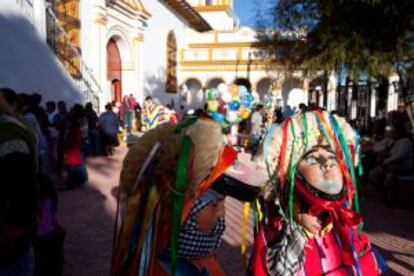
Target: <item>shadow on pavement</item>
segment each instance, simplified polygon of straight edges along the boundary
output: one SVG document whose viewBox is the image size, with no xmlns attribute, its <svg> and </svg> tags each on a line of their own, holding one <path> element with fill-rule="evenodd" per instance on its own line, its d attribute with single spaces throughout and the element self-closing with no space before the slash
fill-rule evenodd
<svg viewBox="0 0 414 276">
<path fill-rule="evenodd" d="M 384 206 L 380 203 L 366 198 L 361 204 L 361 208 L 364 219 L 364 230 L 369 236 L 371 241 L 384 257 L 390 268 L 388 275 L 408 275 L 414 271 L 414 214 L 411 210 L 395 209 L 391 209 Z"/>
</svg>

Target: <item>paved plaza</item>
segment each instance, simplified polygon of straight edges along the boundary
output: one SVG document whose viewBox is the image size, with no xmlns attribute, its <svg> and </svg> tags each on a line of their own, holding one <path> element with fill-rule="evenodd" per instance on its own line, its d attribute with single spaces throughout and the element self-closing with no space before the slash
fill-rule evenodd
<svg viewBox="0 0 414 276">
<path fill-rule="evenodd" d="M 110 267 L 110 263 L 116 202 L 116 196 L 119 174 L 126 151 L 126 148 L 118 148 L 116 154 L 111 157 L 103 157 L 89 158 L 88 163 L 89 183 L 80 189 L 60 193 L 60 204 L 59 209 L 61 221 L 67 232 L 65 247 L 66 262 L 65 269 L 65 275 L 89 276 L 108 275 Z M 388 209 L 375 201 L 369 200 L 362 204 L 365 220 L 365 230 L 369 235 L 372 241 L 384 256 L 390 267 L 389 275 L 414 275 L 414 215 L 412 210 Z M 219 253 L 219 259 L 227 275 L 243 275 L 243 267 L 240 254 L 240 238 L 243 204 L 229 197 L 226 201 L 226 217 L 227 225 L 223 243 Z M 250 246 L 252 241 L 252 230 L 250 225 L 248 234 Z"/>
</svg>

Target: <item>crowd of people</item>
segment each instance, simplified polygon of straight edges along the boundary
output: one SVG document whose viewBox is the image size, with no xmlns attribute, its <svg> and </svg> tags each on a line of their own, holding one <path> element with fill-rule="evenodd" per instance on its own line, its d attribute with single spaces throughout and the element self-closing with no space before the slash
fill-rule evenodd
<svg viewBox="0 0 414 276">
<path fill-rule="evenodd" d="M 63 104 L 59 102 L 59 110 L 54 119 L 56 128 L 52 130 L 49 121 L 49 116 L 54 108 L 52 103 L 47 103 L 47 109 L 40 107 L 41 99 L 40 94 L 16 94 L 12 89 L 2 88 L 0 92 L 0 174 L 2 178 L 0 189 L 0 275 L 54 275 L 62 275 L 63 269 L 63 244 L 65 233 L 56 216 L 58 200 L 56 186 L 47 173 L 48 167 L 52 165 L 51 160 L 52 155 L 58 159 L 58 155 L 52 152 L 52 146 L 56 147 L 61 163 L 52 163 L 64 166 L 64 151 L 69 149 L 65 147 L 62 130 L 79 124 L 75 119 L 77 114 L 74 110 L 71 119 L 64 120 L 62 116 L 66 110 Z"/>
<path fill-rule="evenodd" d="M 395 187 L 398 183 L 398 178 L 402 176 L 409 176 L 413 177 L 414 165 L 414 156 L 413 129 L 410 117 L 410 107 L 406 108 L 402 102 L 397 110 L 387 114 L 384 110 L 380 110 L 378 116 L 374 122 L 373 129 L 373 135 L 363 140 L 363 145 L 362 150 L 364 154 L 363 159 L 364 163 L 364 167 L 367 172 L 365 182 L 369 184 L 380 192 L 383 202 L 388 205 L 393 205 L 398 195 L 395 194 Z"/>
</svg>

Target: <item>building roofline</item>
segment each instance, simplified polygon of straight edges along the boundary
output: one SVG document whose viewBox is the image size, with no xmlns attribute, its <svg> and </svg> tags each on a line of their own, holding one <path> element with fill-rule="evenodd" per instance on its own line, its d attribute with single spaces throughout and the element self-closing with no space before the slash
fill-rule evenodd
<svg viewBox="0 0 414 276">
<path fill-rule="evenodd" d="M 163 0 L 166 4 L 172 8 L 179 14 L 187 20 L 193 28 L 200 32 L 204 32 L 206 31 L 213 30 L 212 29 L 208 22 L 185 0 Z"/>
</svg>

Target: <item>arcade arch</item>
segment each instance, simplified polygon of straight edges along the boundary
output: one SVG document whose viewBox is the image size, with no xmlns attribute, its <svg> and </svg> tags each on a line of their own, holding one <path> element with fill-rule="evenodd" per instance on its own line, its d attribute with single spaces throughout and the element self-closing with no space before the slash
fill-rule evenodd
<svg viewBox="0 0 414 276">
<path fill-rule="evenodd" d="M 272 92 L 271 90 L 272 86 L 272 80 L 269 78 L 261 78 L 263 79 L 259 80 L 256 86 L 256 91 L 258 95 L 260 102 L 265 102 Z"/>
<path fill-rule="evenodd" d="M 240 85 L 245 86 L 250 92 L 252 87 L 250 81 L 248 79 L 244 78 L 236 78 L 233 83 L 239 86 Z"/>
<path fill-rule="evenodd" d="M 202 84 L 198 79 L 194 78 L 188 78 L 183 84 L 184 90 L 188 93 L 187 98 L 187 104 L 192 108 L 196 109 L 199 108 L 203 108 L 205 101 L 205 97 L 204 92 L 202 88 Z"/>
<path fill-rule="evenodd" d="M 223 79 L 221 78 L 211 78 L 213 79 L 209 79 L 206 83 L 206 87 L 207 89 L 210 88 L 217 88 L 221 83 L 225 83 Z"/>
<path fill-rule="evenodd" d="M 284 108 L 288 106 L 294 110 L 297 109 L 300 103 L 307 103 L 307 96 L 304 90 L 303 89 L 303 82 L 298 79 L 294 78 L 289 78 L 283 82 L 282 89 L 282 96 L 283 106 Z"/>
</svg>

